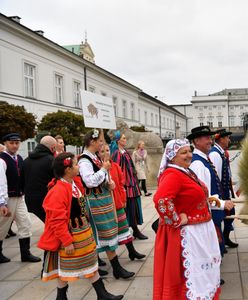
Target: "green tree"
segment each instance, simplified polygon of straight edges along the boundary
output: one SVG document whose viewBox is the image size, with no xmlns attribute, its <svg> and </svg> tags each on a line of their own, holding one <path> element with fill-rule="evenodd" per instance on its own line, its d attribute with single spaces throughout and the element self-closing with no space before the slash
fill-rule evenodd
<svg viewBox="0 0 248 300">
<path fill-rule="evenodd" d="M 12 132 L 16 132 L 20 134 L 22 140 L 25 140 L 29 138 L 33 138 L 35 134 L 35 128 L 37 124 L 36 119 L 36 118 L 32 113 L 28 113 L 24 107 L 24 106 L 13 105 L 3 101 L 0 101 L 0 138 L 5 135 Z"/>
<path fill-rule="evenodd" d="M 63 137 L 65 144 L 69 145 L 82 146 L 82 135 L 86 133 L 90 128 L 85 128 L 84 124 L 84 120 L 82 115 L 75 114 L 69 111 L 65 112 L 60 110 L 53 113 L 49 113 L 44 116 L 38 126 L 38 135 L 40 131 L 49 133 L 53 136 L 60 135 Z"/>
</svg>

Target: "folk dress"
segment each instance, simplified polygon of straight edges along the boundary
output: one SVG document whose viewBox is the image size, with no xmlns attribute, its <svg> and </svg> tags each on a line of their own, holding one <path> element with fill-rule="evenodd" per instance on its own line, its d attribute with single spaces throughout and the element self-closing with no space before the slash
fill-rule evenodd
<svg viewBox="0 0 248 300">
<path fill-rule="evenodd" d="M 45 229 L 38 243 L 38 247 L 45 250 L 42 274 L 42 280 L 47 281 L 52 279 L 59 278 L 64 281 L 74 281 L 82 277 L 88 278 L 93 277 L 98 270 L 97 251 L 92 229 L 88 221 L 85 209 L 85 198 L 83 198 L 81 192 L 75 183 L 71 184 L 59 179 L 56 184 L 50 189 L 44 201 L 43 207 L 46 213 Z M 73 254 L 69 255 L 65 253 L 65 247 L 71 244 L 72 242 L 75 250 Z"/>
<path fill-rule="evenodd" d="M 199 181 L 192 171 L 170 165 L 161 175 L 158 189 L 154 197 L 155 206 L 160 216 L 158 230 L 155 243 L 154 268 L 154 279 L 153 300 L 183 300 L 190 299 L 194 300 L 219 299 L 220 287 L 220 268 L 221 258 L 217 236 L 207 201 L 208 193 L 207 189 L 203 183 Z M 181 219 L 179 213 L 186 213 L 189 222 L 183 226 L 180 225 Z"/>
<path fill-rule="evenodd" d="M 95 239 L 97 243 L 97 251 L 100 252 L 108 251 L 113 251 L 117 249 L 118 245 L 118 225 L 114 202 L 111 193 L 107 187 L 107 183 L 108 175 L 105 169 L 101 168 L 102 164 L 101 160 L 99 159 L 97 155 L 93 154 L 87 150 L 84 150 L 83 154 L 79 157 L 79 165 L 80 173 L 85 189 L 85 197 L 87 198 L 89 206 L 88 209 L 90 217 L 90 221 L 94 232 Z"/>
</svg>

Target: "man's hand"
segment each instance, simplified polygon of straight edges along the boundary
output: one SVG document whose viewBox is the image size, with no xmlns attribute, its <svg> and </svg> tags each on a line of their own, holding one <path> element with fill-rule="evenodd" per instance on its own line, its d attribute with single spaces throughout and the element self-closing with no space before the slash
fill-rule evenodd
<svg viewBox="0 0 248 300">
<path fill-rule="evenodd" d="M 2 214 L 4 217 L 8 217 L 11 216 L 11 212 L 9 210 L 7 206 L 1 206 L 0 209 L 1 216 Z"/>
<path fill-rule="evenodd" d="M 234 203 L 230 200 L 226 200 L 225 203 L 224 207 L 226 210 L 230 210 L 234 207 Z"/>
</svg>

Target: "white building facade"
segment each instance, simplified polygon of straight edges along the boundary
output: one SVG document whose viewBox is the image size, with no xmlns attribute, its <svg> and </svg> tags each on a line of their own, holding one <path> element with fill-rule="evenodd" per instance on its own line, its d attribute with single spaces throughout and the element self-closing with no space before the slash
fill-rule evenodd
<svg viewBox="0 0 248 300">
<path fill-rule="evenodd" d="M 248 114 L 248 89 L 244 88 L 239 89 L 226 89 L 219 92 L 208 95 L 199 95 L 195 94 L 192 98 L 191 104 L 183 105 L 178 105 L 172 106 L 176 109 L 187 116 L 187 132 L 189 132 L 192 128 L 203 125 L 208 125 L 214 129 L 225 128 L 232 131 L 237 135 L 243 135 L 243 120 L 244 116 Z"/>
<path fill-rule="evenodd" d="M 44 37 L 41 32 L 33 31 L 10 18 L 0 14 L 0 100 L 16 105 L 23 105 L 27 111 L 34 114 L 39 122 L 45 114 L 59 110 L 82 114 L 82 106 L 80 94 L 80 88 L 112 98 L 116 113 L 116 117 L 122 119 L 130 126 L 138 126 L 143 124 L 148 130 L 152 130 L 163 138 L 183 137 L 186 133 L 186 117 L 175 109 L 152 97 L 142 92 L 139 88 L 111 73 L 69 51 Z M 34 140 L 27 140 L 22 147 L 22 152 L 24 156 L 35 147 Z"/>
</svg>

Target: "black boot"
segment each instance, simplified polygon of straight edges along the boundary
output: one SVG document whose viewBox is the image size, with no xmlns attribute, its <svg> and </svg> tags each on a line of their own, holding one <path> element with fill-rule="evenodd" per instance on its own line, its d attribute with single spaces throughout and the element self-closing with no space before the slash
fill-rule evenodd
<svg viewBox="0 0 248 300">
<path fill-rule="evenodd" d="M 100 276 L 104 276 L 108 275 L 108 272 L 106 270 L 98 269 L 99 274 Z"/>
<path fill-rule="evenodd" d="M 0 264 L 3 263 L 11 262 L 10 261 L 10 259 L 6 257 L 2 254 L 2 245 L 3 241 L 0 241 Z"/>
<path fill-rule="evenodd" d="M 40 258 L 35 256 L 30 253 L 30 237 L 26 238 L 19 239 L 19 242 L 21 254 L 21 261 L 24 262 L 40 262 L 41 260 Z"/>
<path fill-rule="evenodd" d="M 111 265 L 113 269 L 113 274 L 116 279 L 123 278 L 123 279 L 127 279 L 134 276 L 135 274 L 134 272 L 130 272 L 124 269 L 120 264 L 118 260 L 118 256 L 117 255 L 111 260 L 110 261 Z"/>
<path fill-rule="evenodd" d="M 142 234 L 138 228 L 137 225 L 136 226 L 132 226 L 133 232 L 133 236 L 138 239 L 143 240 L 148 239 L 148 237 Z"/>
<path fill-rule="evenodd" d="M 146 255 L 138 253 L 135 249 L 132 241 L 128 243 L 127 242 L 126 246 L 128 250 L 129 254 L 130 261 L 131 259 L 132 261 L 136 258 L 137 259 L 141 259 L 145 257 L 146 257 Z"/>
<path fill-rule="evenodd" d="M 101 278 L 98 279 L 98 280 L 93 283 L 92 284 L 96 292 L 97 296 L 97 300 L 119 300 L 123 298 L 123 295 L 120 295 L 116 296 L 109 293 L 107 291 L 105 288 L 104 284 Z"/>
<path fill-rule="evenodd" d="M 229 237 L 230 233 L 230 231 L 225 231 L 224 229 L 223 236 L 224 234 L 225 245 L 231 248 L 236 248 L 240 245 L 237 243 L 235 243 L 231 241 Z"/>
<path fill-rule="evenodd" d="M 106 266 L 106 262 L 102 260 L 99 256 L 98 254 L 98 265 L 101 266 Z"/>
<path fill-rule="evenodd" d="M 57 288 L 57 295 L 56 300 L 68 300 L 67 296 L 66 294 L 68 289 L 68 285 L 64 286 L 66 287 L 61 288 Z"/>
<path fill-rule="evenodd" d="M 12 237 L 16 236 L 16 233 L 12 231 L 11 226 L 6 237 L 6 239 Z M 11 225 L 12 225 L 12 224 L 11 223 Z"/>
</svg>

